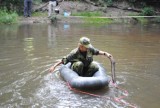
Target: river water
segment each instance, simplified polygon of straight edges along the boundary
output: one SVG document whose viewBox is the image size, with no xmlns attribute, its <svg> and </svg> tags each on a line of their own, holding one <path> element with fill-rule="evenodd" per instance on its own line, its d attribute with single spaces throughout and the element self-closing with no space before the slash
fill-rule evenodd
<svg viewBox="0 0 160 108">
<path fill-rule="evenodd" d="M 75 108 L 130 108 L 129 104 L 122 104 L 115 101 L 91 96 L 71 91 L 66 84 L 61 78 L 58 71 L 52 74 L 48 72 L 48 68 L 70 52 L 73 48 L 77 47 L 80 36 L 86 36 L 90 38 L 93 46 L 101 50 L 109 52 L 114 56 L 116 63 L 116 73 L 118 86 L 128 91 L 128 95 L 120 101 L 122 101 L 131 104 L 139 108 L 159 108 L 160 104 L 160 33 L 160 25 L 156 24 L 138 24 L 134 25 L 130 24 L 115 24 L 103 25 L 85 24 L 58 23 L 54 24 L 32 24 L 10 25 L 0 25 L 0 107 L 3 108 Z M 118 97 L 124 95 L 121 90 L 115 88 L 111 86 L 109 88 L 105 88 L 101 90 L 91 91 L 92 93 L 108 97 Z M 103 65 L 108 71 L 108 75 L 111 75 L 110 63 L 108 59 L 102 56 L 95 56 L 95 60 L 103 64 Z"/>
</svg>

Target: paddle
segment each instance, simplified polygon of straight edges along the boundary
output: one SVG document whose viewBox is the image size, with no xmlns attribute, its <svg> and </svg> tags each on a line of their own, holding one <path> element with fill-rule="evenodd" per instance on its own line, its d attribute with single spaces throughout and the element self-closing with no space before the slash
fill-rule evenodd
<svg viewBox="0 0 160 108">
<path fill-rule="evenodd" d="M 111 64 L 111 70 L 112 78 L 112 82 L 115 83 L 116 81 L 115 66 L 115 61 L 112 55 L 111 57 L 109 57 Z"/>
</svg>

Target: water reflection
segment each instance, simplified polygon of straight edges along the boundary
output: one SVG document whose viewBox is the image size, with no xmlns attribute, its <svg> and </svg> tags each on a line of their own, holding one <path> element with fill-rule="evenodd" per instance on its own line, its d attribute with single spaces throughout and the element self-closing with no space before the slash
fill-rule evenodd
<svg viewBox="0 0 160 108">
<path fill-rule="evenodd" d="M 107 107 L 116 108 L 127 108 L 127 106 L 111 101 L 86 95 L 77 93 L 70 91 L 67 85 L 60 77 L 58 72 L 49 75 L 47 69 L 55 62 L 70 52 L 73 48 L 77 47 L 77 43 L 80 37 L 85 35 L 91 39 L 94 46 L 99 49 L 111 52 L 116 61 L 116 70 L 118 85 L 127 90 L 128 90 L 129 94 L 123 101 L 133 103 L 142 108 L 159 108 L 159 98 L 160 100 L 159 92 L 160 86 L 159 79 L 160 75 L 159 71 L 160 57 L 160 49 L 159 51 L 160 44 L 159 33 L 160 26 L 152 24 L 146 25 L 136 25 L 120 24 L 100 25 L 75 24 L 65 23 L 58 23 L 56 24 L 32 24 L 0 26 L 0 98 L 0 104 L 2 108 L 11 107 L 50 107 L 54 108 L 65 107 L 73 108 L 77 107 L 82 108 L 109 108 Z M 111 88 L 98 91 L 91 91 L 94 93 L 105 96 L 117 97 L 123 95 L 122 91 L 109 87 Z M 110 64 L 105 57 L 95 57 L 95 60 L 103 64 L 108 71 L 109 76 L 110 74 Z"/>
<path fill-rule="evenodd" d="M 70 28 L 70 25 L 68 23 L 64 23 L 64 27 L 63 25 L 64 30 L 66 30 Z"/>
<path fill-rule="evenodd" d="M 50 24 L 48 26 L 48 46 L 51 47 L 55 47 L 57 44 L 56 36 L 56 32 L 58 28 L 56 28 L 56 25 Z"/>
<path fill-rule="evenodd" d="M 18 25 L 14 24 L 16 25 L 9 25 L 11 26 L 4 25 L 0 25 L 0 43 L 2 44 L 6 44 L 13 41 L 10 40 L 14 40 L 18 39 L 19 41 L 17 34 L 18 34 L 17 29 L 18 31 Z"/>
<path fill-rule="evenodd" d="M 24 38 L 29 38 L 33 36 L 31 36 L 32 32 L 32 25 L 31 24 L 27 24 L 25 25 L 21 25 L 19 28 L 19 32 L 20 30 L 21 34 Z"/>
<path fill-rule="evenodd" d="M 34 42 L 34 38 L 24 38 L 24 50 L 28 57 L 33 56 L 34 47 L 33 42 Z"/>
</svg>

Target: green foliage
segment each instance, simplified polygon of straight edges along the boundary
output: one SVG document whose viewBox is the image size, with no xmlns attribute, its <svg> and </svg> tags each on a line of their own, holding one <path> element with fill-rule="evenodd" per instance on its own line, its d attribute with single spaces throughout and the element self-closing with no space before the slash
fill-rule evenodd
<svg viewBox="0 0 160 108">
<path fill-rule="evenodd" d="M 155 14 L 155 12 L 153 8 L 151 7 L 147 7 L 143 8 L 143 9 L 141 14 L 145 16 L 151 16 Z"/>
<path fill-rule="evenodd" d="M 106 1 L 107 6 L 112 6 L 113 4 L 113 0 L 104 0 L 105 3 Z"/>
<path fill-rule="evenodd" d="M 0 2 L 1 6 L 1 9 L 5 7 L 6 9 L 7 7 L 7 10 L 11 11 L 15 11 L 19 12 L 20 11 L 24 9 L 22 9 L 23 7 L 23 3 L 24 5 L 23 0 L 4 0 Z"/>
<path fill-rule="evenodd" d="M 129 13 L 128 16 L 140 16 L 139 13 Z"/>
<path fill-rule="evenodd" d="M 22 13 L 23 12 L 24 4 L 24 0 L 0 0 L 0 9 L 5 8 L 3 7 L 7 8 L 7 10 L 11 11 L 15 11 L 19 13 Z M 40 4 L 42 1 L 43 0 L 33 0 L 33 4 Z"/>
<path fill-rule="evenodd" d="M 11 24 L 12 23 L 16 23 L 17 21 L 18 16 L 16 12 L 8 12 L 5 10 L 0 10 L 0 23 Z"/>
<path fill-rule="evenodd" d="M 81 12 L 77 13 L 73 13 L 72 16 L 79 16 L 92 17 L 102 16 L 102 13 L 100 12 Z"/>
</svg>

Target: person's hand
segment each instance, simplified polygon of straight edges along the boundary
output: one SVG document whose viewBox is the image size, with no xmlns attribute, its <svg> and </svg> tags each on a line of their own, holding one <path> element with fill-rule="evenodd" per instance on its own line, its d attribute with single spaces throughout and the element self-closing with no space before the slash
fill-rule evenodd
<svg viewBox="0 0 160 108">
<path fill-rule="evenodd" d="M 58 65 L 62 64 L 62 61 L 58 61 L 60 62 L 57 62 L 54 66 L 50 67 L 49 71 L 52 72 L 53 72 Z"/>
<path fill-rule="evenodd" d="M 107 57 L 110 58 L 112 57 L 112 55 L 108 53 L 107 52 Z"/>
<path fill-rule="evenodd" d="M 55 70 L 55 66 L 51 66 L 53 67 L 50 67 L 49 72 L 53 72 Z"/>
</svg>

